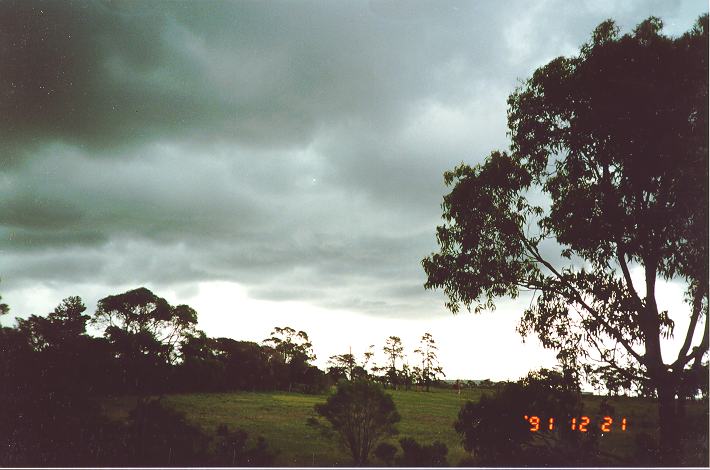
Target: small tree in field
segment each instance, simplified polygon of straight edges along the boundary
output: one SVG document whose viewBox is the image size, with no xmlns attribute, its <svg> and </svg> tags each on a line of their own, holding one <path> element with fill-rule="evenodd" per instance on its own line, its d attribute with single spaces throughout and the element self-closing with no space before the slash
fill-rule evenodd
<svg viewBox="0 0 710 470">
<path fill-rule="evenodd" d="M 440 251 L 422 261 L 428 277 L 426 288 L 442 288 L 448 297 L 447 305 L 455 314 L 461 305 L 476 310 L 493 309 L 496 297 L 515 297 L 522 291 L 532 292 L 533 300 L 523 314 L 519 329 L 522 334 L 536 333 L 545 347 L 556 349 L 566 370 L 584 370 L 590 379 L 602 379 L 612 388 L 620 387 L 652 392 L 658 399 L 662 463 L 676 465 L 681 454 L 679 439 L 683 430 L 678 415 L 682 398 L 700 387 L 695 378 L 704 367 L 708 346 L 708 18 L 705 14 L 689 32 L 675 39 L 662 35 L 660 19 L 652 17 L 641 23 L 632 34 L 621 36 L 612 20 L 601 23 L 576 57 L 559 57 L 541 68 L 508 98 L 508 127 L 512 142 L 510 152 L 495 151 L 476 167 L 462 165 L 445 175 L 445 183 L 454 187 L 442 202 L 445 224 L 436 230 Z M 686 331 L 676 332 L 669 312 L 657 306 L 658 280 L 672 280 L 685 285 L 689 319 Z M 661 353 L 662 341 L 679 332 L 682 338 L 673 356 Z"/>
<path fill-rule="evenodd" d="M 395 424 L 400 420 L 400 416 L 397 412 L 392 398 L 377 384 L 366 381 L 339 382 L 335 395 L 331 395 L 324 404 L 318 404 L 314 407 L 316 412 L 327 420 L 340 437 L 344 445 L 351 452 L 355 465 L 359 466 L 367 464 L 371 452 L 383 438 L 396 434 Z"/>
</svg>

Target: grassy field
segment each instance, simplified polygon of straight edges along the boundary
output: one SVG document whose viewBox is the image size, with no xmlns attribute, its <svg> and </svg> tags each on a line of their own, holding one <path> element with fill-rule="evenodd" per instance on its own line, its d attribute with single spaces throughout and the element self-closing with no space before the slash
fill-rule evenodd
<svg viewBox="0 0 710 470">
<path fill-rule="evenodd" d="M 307 424 L 307 418 L 314 416 L 313 405 L 325 401 L 325 395 L 309 395 L 283 392 L 263 393 L 235 392 L 236 393 L 182 394 L 169 395 L 162 398 L 165 404 L 186 414 L 189 421 L 200 425 L 206 432 L 214 432 L 220 424 L 244 428 L 253 439 L 258 435 L 264 436 L 271 447 L 280 451 L 275 464 L 282 466 L 327 466 L 352 464 L 348 453 Z M 399 437 L 412 437 L 421 443 L 430 443 L 436 440 L 444 442 L 449 448 L 448 461 L 454 466 L 467 455 L 453 426 L 461 405 L 467 400 L 477 401 L 481 394 L 481 389 L 465 390 L 459 395 L 450 390 L 435 389 L 430 392 L 404 391 L 390 391 L 402 419 L 398 425 Z M 655 436 L 657 424 L 657 413 L 654 401 L 634 398 L 616 398 L 608 400 L 617 417 L 626 416 L 629 424 L 627 433 L 616 430 L 600 437 L 600 450 L 622 457 L 628 457 L 633 450 L 634 436 L 641 431 Z M 136 399 L 129 397 L 114 397 L 104 400 L 104 412 L 115 420 L 125 420 Z M 585 412 L 592 415 L 599 409 L 601 397 L 585 396 Z M 703 417 L 700 408 L 696 406 L 689 411 L 697 419 Z M 703 420 L 707 424 L 707 413 Z"/>
</svg>

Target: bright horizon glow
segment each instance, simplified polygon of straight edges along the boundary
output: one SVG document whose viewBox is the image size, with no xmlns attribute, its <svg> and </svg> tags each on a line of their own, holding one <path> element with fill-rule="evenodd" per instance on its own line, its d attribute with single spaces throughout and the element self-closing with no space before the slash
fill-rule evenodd
<svg viewBox="0 0 710 470">
<path fill-rule="evenodd" d="M 474 314 L 463 311 L 455 316 L 442 306 L 427 319 L 376 316 L 344 310 L 328 309 L 294 301 L 271 301 L 250 298 L 247 289 L 237 283 L 214 281 L 170 289 L 146 286 L 175 305 L 185 303 L 198 311 L 198 327 L 211 337 L 224 337 L 261 343 L 276 326 L 289 326 L 309 334 L 317 358 L 314 364 L 325 370 L 330 356 L 351 351 L 359 360 L 371 344 L 375 345 L 375 363 L 384 363 L 382 348 L 386 338 L 392 334 L 402 339 L 409 365 L 417 364 L 414 352 L 424 332 L 431 333 L 439 348 L 438 357 L 448 379 L 501 380 L 516 380 L 541 367 L 552 368 L 557 365 L 554 351 L 545 350 L 534 336 L 527 338 L 524 344 L 515 329 L 523 309 L 528 305 L 529 299 L 499 300 L 497 311 Z M 10 305 L 11 313 L 2 323 L 9 327 L 14 316 L 27 317 L 31 313 L 47 314 L 66 296 L 80 294 L 87 307 L 87 314 L 94 314 L 97 300 L 105 296 L 123 292 L 139 286 L 108 287 L 80 286 L 73 292 L 62 292 L 62 298 L 53 298 L 54 290 L 48 285 L 10 292 L 2 300 Z M 671 318 L 676 322 L 675 337 L 661 342 L 665 361 L 670 363 L 682 343 L 689 320 L 689 306 L 683 302 L 683 287 L 678 283 L 657 280 L 657 297 L 659 310 L 669 310 Z M 634 281 L 642 280 L 642 269 L 632 269 Z M 703 329 L 698 324 L 694 345 L 698 342 Z M 80 292 L 89 290 L 90 296 L 83 297 Z M 90 329 L 90 334 L 101 334 L 96 329 Z"/>
</svg>

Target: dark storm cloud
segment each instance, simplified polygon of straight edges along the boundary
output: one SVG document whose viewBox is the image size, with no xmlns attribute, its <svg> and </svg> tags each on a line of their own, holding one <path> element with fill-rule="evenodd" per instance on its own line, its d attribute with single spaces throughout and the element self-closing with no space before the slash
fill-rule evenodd
<svg viewBox="0 0 710 470">
<path fill-rule="evenodd" d="M 264 145 L 300 145 L 309 140 L 320 125 L 347 118 L 375 118 L 382 123 L 397 119 L 408 103 L 407 97 L 420 94 L 431 81 L 431 66 L 423 67 L 427 60 L 442 61 L 454 56 L 468 45 L 452 43 L 445 49 L 436 48 L 438 40 L 430 43 L 421 34 L 434 34 L 445 40 L 450 26 L 467 27 L 465 21 L 455 21 L 455 6 L 422 6 L 426 9 L 408 20 L 406 11 L 417 12 L 413 5 L 404 10 L 404 19 L 385 5 L 301 3 L 206 2 L 82 3 L 3 2 L 2 7 L 2 60 L 6 72 L 2 77 L 2 126 L 7 147 L 8 153 L 22 151 L 22 144 L 59 140 L 96 149 L 168 139 L 233 140 Z M 421 42 L 429 47 L 406 48 L 410 42 Z"/>
<path fill-rule="evenodd" d="M 0 2 L 0 273 L 3 291 L 37 283 L 185 285 L 197 281 L 228 280 L 245 284 L 253 297 L 275 300 L 304 300 L 325 306 L 383 314 L 418 315 L 442 303 L 440 297 L 424 291 L 420 259 L 435 249 L 434 227 L 439 222 L 443 172 L 461 161 L 475 163 L 497 147 L 505 147 L 505 98 L 510 91 L 537 66 L 558 55 L 573 53 L 600 21 L 613 16 L 626 31 L 651 13 L 673 20 L 683 32 L 705 5 L 680 15 L 679 2 L 539 2 L 346 2 L 20 2 Z"/>
</svg>

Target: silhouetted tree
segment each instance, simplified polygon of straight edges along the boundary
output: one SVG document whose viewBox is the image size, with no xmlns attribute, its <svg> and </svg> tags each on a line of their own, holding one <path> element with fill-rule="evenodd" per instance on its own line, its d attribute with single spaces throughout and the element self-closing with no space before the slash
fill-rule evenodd
<svg viewBox="0 0 710 470">
<path fill-rule="evenodd" d="M 414 368 L 410 367 L 405 357 L 400 374 L 400 378 L 405 387 L 405 391 L 409 391 L 414 383 L 421 377 L 420 373 L 416 367 Z"/>
<path fill-rule="evenodd" d="M 105 297 L 98 302 L 97 309 L 91 321 L 95 325 L 105 327 L 104 335 L 114 347 L 120 363 L 123 385 L 134 391 L 146 392 L 150 390 L 156 391 L 165 388 L 169 367 L 176 357 L 176 346 L 180 340 L 194 332 L 197 321 L 197 313 L 187 305 L 172 306 L 164 299 L 143 287 L 120 294 Z"/>
<path fill-rule="evenodd" d="M 315 360 L 316 356 L 313 352 L 312 345 L 307 334 L 303 331 L 297 331 L 289 326 L 284 327 L 275 327 L 270 337 L 264 340 L 263 343 L 272 347 L 274 351 L 278 354 L 277 361 L 272 361 L 272 365 L 277 371 L 277 375 L 286 378 L 288 391 L 291 391 L 293 384 L 298 383 L 308 369 L 309 365 L 309 361 Z"/>
<path fill-rule="evenodd" d="M 121 294 L 109 296 L 99 300 L 92 322 L 98 326 L 103 326 L 110 331 L 117 328 L 129 334 L 149 333 L 163 348 L 166 360 L 170 361 L 173 357 L 174 347 L 186 336 L 194 332 L 197 321 L 197 314 L 194 309 L 186 305 L 171 306 L 166 300 L 156 295 L 147 288 L 141 287 Z"/>
<path fill-rule="evenodd" d="M 400 419 L 391 396 L 385 393 L 381 387 L 373 382 L 358 380 L 338 383 L 336 392 L 328 398 L 324 404 L 318 404 L 314 407 L 316 412 L 327 420 L 340 437 L 343 444 L 351 452 L 355 465 L 359 466 L 367 464 L 371 452 L 380 440 L 396 433 L 395 425 Z"/>
<path fill-rule="evenodd" d="M 17 330 L 34 353 L 35 374 L 42 376 L 40 387 L 49 391 L 58 393 L 71 389 L 79 390 L 83 393 L 98 391 L 107 391 L 113 378 L 113 359 L 109 346 L 105 340 L 91 337 L 86 334 L 86 324 L 90 317 L 83 314 L 86 309 L 80 297 L 67 297 L 54 310 L 45 316 L 32 315 L 25 319 L 17 318 Z"/>
<path fill-rule="evenodd" d="M 356 361 L 354 355 L 350 353 L 345 354 L 334 355 L 329 358 L 328 364 L 330 365 L 329 370 L 336 369 L 341 372 L 338 374 L 334 373 L 333 375 L 342 375 L 342 377 L 348 380 L 352 378 L 354 369 L 356 366 Z"/>
<path fill-rule="evenodd" d="M 341 375 L 348 380 L 363 379 L 367 377 L 367 367 L 374 354 L 373 349 L 375 345 L 371 345 L 368 350 L 364 353 L 362 362 L 358 361 L 356 357 L 351 352 L 344 354 L 334 355 L 330 357 L 328 363 L 330 366 L 329 370 L 333 369 L 334 371 L 331 375 L 336 376 Z M 342 375 L 337 371 L 342 371 Z"/>
<path fill-rule="evenodd" d="M 46 316 L 31 315 L 28 319 L 17 319 L 18 329 L 25 334 L 34 350 L 39 351 L 59 348 L 74 340 L 79 336 L 85 334 L 86 324 L 90 317 L 82 314 L 86 309 L 80 297 L 70 297 L 63 300 L 61 304 Z"/>
<path fill-rule="evenodd" d="M 216 357 L 224 364 L 225 379 L 228 388 L 233 388 L 252 391 L 274 389 L 279 385 L 277 378 L 273 376 L 273 371 L 269 364 L 270 350 L 254 342 L 246 341 L 237 341 L 230 338 L 218 338 L 214 340 Z M 285 378 L 281 381 L 285 383 L 289 379 Z"/>
<path fill-rule="evenodd" d="M 282 356 L 283 362 L 288 363 L 295 357 L 299 356 L 303 356 L 309 361 L 317 359 L 313 352 L 312 345 L 307 334 L 303 331 L 297 331 L 289 326 L 284 327 L 275 327 L 270 337 L 264 340 L 264 343 L 270 345 Z"/>
<path fill-rule="evenodd" d="M 223 391 L 231 388 L 228 380 L 232 378 L 227 372 L 227 363 L 220 354 L 217 339 L 207 337 L 203 331 L 196 331 L 185 336 L 180 343 L 180 350 L 181 362 L 176 365 L 173 377 L 173 389 L 181 392 L 200 391 Z"/>
<path fill-rule="evenodd" d="M 445 174 L 445 183 L 454 187 L 442 202 L 445 222 L 436 232 L 441 251 L 422 261 L 428 277 L 426 288 L 443 288 L 448 297 L 447 307 L 456 313 L 461 305 L 477 312 L 494 307 L 493 299 L 505 296 L 516 297 L 521 289 L 534 292 L 534 300 L 524 313 L 519 329 L 523 334 L 536 333 L 545 347 L 557 349 L 567 358 L 579 357 L 589 374 L 597 373 L 595 360 L 607 367 L 606 374 L 654 389 L 659 399 L 660 444 L 666 465 L 677 460 L 680 430 L 674 399 L 688 370 L 699 367 L 708 349 L 708 35 L 708 18 L 705 14 L 689 32 L 676 39 L 661 35 L 661 21 L 653 17 L 641 23 L 632 33 L 620 37 L 612 20 L 600 24 L 576 57 L 555 59 L 541 68 L 509 97 L 508 124 L 512 141 L 510 153 L 494 151 L 483 163 L 474 167 L 463 165 Z M 689 326 L 673 362 L 663 363 L 660 341 L 673 335 L 674 322 L 656 304 L 656 283 L 659 278 L 685 281 L 691 312 Z M 643 272 L 642 287 L 631 278 L 635 266 Z M 691 349 L 698 325 L 703 325 L 702 340 Z M 534 203 L 526 196 L 541 191 L 547 199 Z M 557 246 L 561 259 L 550 256 Z"/>
<path fill-rule="evenodd" d="M 105 340 L 89 337 L 84 329 L 89 316 L 82 315 L 85 308 L 79 296 L 66 299 L 52 312 L 45 316 L 32 315 L 26 319 L 17 319 L 17 328 L 3 328 L 0 332 L 0 370 L 3 378 L 0 382 L 0 459 L 0 465 L 75 466 L 97 465 L 116 454 L 113 444 L 103 442 L 104 438 L 115 435 L 115 427 L 102 416 L 93 394 L 105 388 L 103 382 L 110 373 L 111 355 Z"/>
<path fill-rule="evenodd" d="M 387 365 L 385 370 L 385 374 L 392 387 L 397 388 L 399 381 L 399 370 L 397 367 L 397 360 L 403 360 L 403 353 L 404 349 L 400 338 L 396 336 L 389 336 L 386 340 L 383 351 L 387 359 Z"/>
<path fill-rule="evenodd" d="M 419 348 L 414 351 L 420 355 L 422 367 L 421 368 L 421 380 L 424 384 L 426 388 L 426 392 L 430 390 L 430 384 L 440 376 L 445 376 L 443 370 L 438 361 L 437 354 L 436 352 L 438 348 L 431 334 L 427 332 L 422 336 Z"/>
<path fill-rule="evenodd" d="M 9 307 L 6 303 L 0 302 L 0 316 L 4 315 L 9 313 Z M 0 300 L 2 300 L 2 296 L 0 296 Z"/>
</svg>

